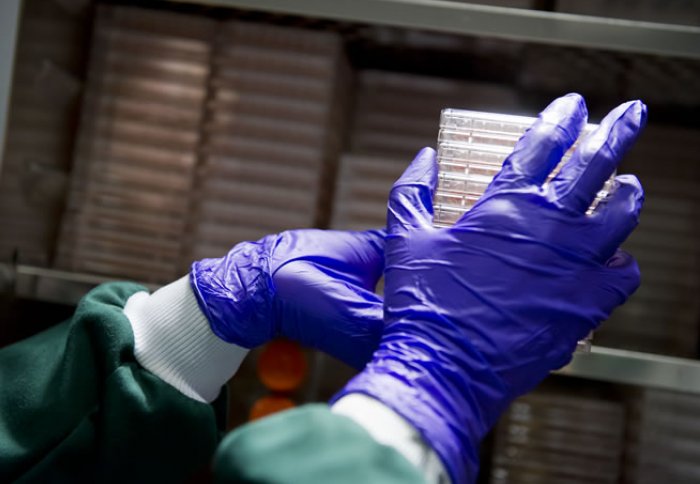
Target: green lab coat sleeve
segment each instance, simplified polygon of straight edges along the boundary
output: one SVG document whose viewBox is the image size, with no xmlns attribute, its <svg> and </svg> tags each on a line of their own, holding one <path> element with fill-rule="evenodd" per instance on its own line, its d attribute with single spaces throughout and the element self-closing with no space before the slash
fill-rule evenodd
<svg viewBox="0 0 700 484">
<path fill-rule="evenodd" d="M 224 423 L 225 394 L 211 405 L 190 399 L 141 367 L 134 359 L 133 336 L 129 322 L 122 310 L 128 298 L 143 287 L 129 283 L 104 284 L 88 293 L 80 303 L 72 319 L 23 341 L 0 350 L 0 482 L 69 482 L 84 481 L 117 482 L 178 482 L 186 479 L 201 468 L 209 466 Z"/>
<path fill-rule="evenodd" d="M 135 360 L 132 328 L 122 310 L 128 298 L 144 288 L 128 282 L 101 285 L 84 297 L 72 319 L 30 338 L 0 350 L 0 482 L 182 482 L 210 465 L 225 423 L 226 395 L 222 395 L 212 404 L 201 403 L 186 396 L 140 366 Z M 423 481 L 416 469 L 393 449 L 379 444 L 361 427 L 346 417 L 331 413 L 326 405 L 310 405 L 244 426 L 226 437 L 216 455 L 215 478 L 221 482 L 282 482 L 311 484 L 325 482 L 417 483 Z"/>
<path fill-rule="evenodd" d="M 315 404 L 280 413 L 246 425 L 228 435 L 219 446 L 214 461 L 215 480 L 219 483 L 295 483 L 314 484 L 327 483 L 342 484 L 375 483 L 380 484 L 399 483 L 403 484 L 424 483 L 423 477 L 416 468 L 394 449 L 377 443 L 366 430 L 347 417 L 332 413 L 327 406 Z"/>
</svg>

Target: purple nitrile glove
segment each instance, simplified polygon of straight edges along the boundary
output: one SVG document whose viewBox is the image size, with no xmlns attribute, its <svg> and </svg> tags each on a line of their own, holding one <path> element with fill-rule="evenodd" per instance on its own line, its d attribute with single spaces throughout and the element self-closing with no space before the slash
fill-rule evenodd
<svg viewBox="0 0 700 484">
<path fill-rule="evenodd" d="M 363 367 L 376 348 L 383 330 L 382 299 L 373 292 L 384 266 L 384 235 L 383 231 L 351 232 L 302 229 L 267 236 L 256 242 L 244 242 L 237 245 L 223 258 L 200 260 L 191 266 L 190 281 L 199 303 L 214 333 L 224 340 L 246 348 L 253 348 L 281 336 L 323 351 L 357 368 Z"/>
<path fill-rule="evenodd" d="M 590 215 L 584 214 L 606 179 L 610 176 L 645 124 L 647 107 L 639 101 L 624 104 L 612 111 L 550 184 L 544 185 L 547 176 L 578 136 L 587 119 L 586 105 L 580 95 L 569 95 L 553 101 L 520 140 L 481 200 L 452 227 L 439 229 L 432 227 L 432 199 L 438 177 L 434 150 L 424 149 L 393 187 L 389 200 L 385 276 L 385 332 L 370 364 L 333 399 L 359 392 L 376 398 L 409 421 L 440 456 L 454 483 L 473 482 L 478 472 L 478 444 L 513 399 L 537 386 L 551 371 L 569 362 L 578 342 L 605 319 L 637 289 L 641 277 L 634 259 L 617 248 L 637 225 L 644 194 L 635 176 L 617 176 L 617 190 Z"/>
</svg>

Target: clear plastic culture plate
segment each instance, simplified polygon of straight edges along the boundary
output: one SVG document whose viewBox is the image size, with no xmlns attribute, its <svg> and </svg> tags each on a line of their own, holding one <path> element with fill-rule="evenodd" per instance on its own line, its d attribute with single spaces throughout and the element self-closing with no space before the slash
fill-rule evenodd
<svg viewBox="0 0 700 484">
<path fill-rule="evenodd" d="M 441 113 L 438 147 L 439 180 L 434 202 L 434 226 L 439 227 L 448 227 L 457 222 L 463 214 L 472 208 L 497 173 L 521 136 L 535 122 L 536 118 L 520 116 L 455 109 L 444 109 Z M 558 167 L 554 169 L 547 182 L 559 171 L 560 167 L 568 161 L 579 142 L 594 130 L 598 125 L 587 124 L 578 140 L 564 156 Z M 592 213 L 601 200 L 605 198 L 613 186 L 614 173 L 601 189 L 587 213 Z M 590 352 L 591 335 L 578 343 L 577 352 Z"/>
</svg>

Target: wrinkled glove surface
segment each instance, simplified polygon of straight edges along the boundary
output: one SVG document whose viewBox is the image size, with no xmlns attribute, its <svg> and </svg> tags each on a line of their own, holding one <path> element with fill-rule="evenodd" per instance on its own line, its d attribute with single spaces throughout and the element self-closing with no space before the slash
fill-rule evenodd
<svg viewBox="0 0 700 484">
<path fill-rule="evenodd" d="M 633 257 L 617 249 L 637 224 L 644 194 L 635 176 L 617 176 L 615 192 L 591 215 L 584 214 L 598 191 L 614 170 L 645 124 L 647 107 L 639 101 L 623 104 L 611 112 L 550 183 L 544 181 L 576 139 L 588 119 L 584 99 L 574 94 L 555 100 L 522 137 L 479 202 L 451 228 L 433 228 L 432 200 L 437 181 L 437 169 L 434 150 L 424 149 L 391 190 L 388 212 L 385 280 L 385 332 L 371 363 L 334 398 L 357 392 L 372 396 L 395 410 L 417 428 L 443 461 L 454 483 L 472 482 L 477 475 L 479 442 L 514 398 L 534 388 L 550 371 L 569 363 L 578 341 L 593 330 L 636 290 L 641 278 Z"/>
<path fill-rule="evenodd" d="M 247 348 L 253 348 L 281 336 L 323 351 L 357 368 L 364 366 L 376 348 L 383 330 L 382 299 L 373 292 L 384 266 L 384 233 L 380 231 L 351 232 L 302 229 L 267 236 L 256 242 L 244 242 L 237 245 L 223 258 L 198 260 L 191 266 L 190 281 L 199 303 L 215 334 L 226 341 Z"/>
</svg>

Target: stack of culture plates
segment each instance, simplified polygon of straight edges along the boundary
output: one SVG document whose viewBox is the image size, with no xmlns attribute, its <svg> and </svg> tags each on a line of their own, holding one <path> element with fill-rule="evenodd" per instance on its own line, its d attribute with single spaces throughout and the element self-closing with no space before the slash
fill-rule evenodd
<svg viewBox="0 0 700 484">
<path fill-rule="evenodd" d="M 336 228 L 359 229 L 381 227 L 385 225 L 387 198 L 391 187 L 419 150 L 424 147 L 435 147 L 435 136 L 441 110 L 450 106 L 462 106 L 478 109 L 496 109 L 510 111 L 515 110 L 519 102 L 513 90 L 499 85 L 461 80 L 453 80 L 402 73 L 367 70 L 359 74 L 356 101 L 349 139 L 349 149 L 341 158 L 341 164 L 337 181 L 332 224 Z"/>
<path fill-rule="evenodd" d="M 57 265 L 71 270 L 131 278 L 146 282 L 165 282 L 178 276 L 184 234 L 188 213 L 210 67 L 210 54 L 215 23 L 207 19 L 165 12 L 123 7 L 100 6 L 97 12 L 68 202 L 59 242 Z"/>
<path fill-rule="evenodd" d="M 700 396 L 647 389 L 639 400 L 635 402 L 634 413 L 628 439 L 628 450 L 625 465 L 625 482 L 640 484 L 647 484 L 663 482 L 685 484 L 700 482 L 700 422 L 697 417 L 700 412 Z"/>
<path fill-rule="evenodd" d="M 476 203 L 513 149 L 517 141 L 534 122 L 536 118 L 453 109 L 444 109 L 441 114 L 438 144 L 439 183 L 435 196 L 435 225 L 440 227 L 452 225 Z M 589 211 L 594 210 L 598 203 L 607 196 L 614 183 L 612 176 L 601 189 Z M 560 166 L 567 162 L 578 145 L 578 140 L 562 158 Z M 579 140 L 583 139 L 597 127 L 589 123 L 584 128 Z M 549 180 L 555 175 L 559 168 L 558 166 L 550 175 Z"/>
<path fill-rule="evenodd" d="M 188 254 L 188 260 L 224 255 L 236 242 L 251 240 L 286 229 L 312 227 L 319 223 L 332 185 L 330 180 L 342 135 L 349 71 L 340 36 L 336 33 L 235 21 L 224 24 L 217 39 L 202 151 L 202 165 L 198 173 L 191 217 L 192 238 Z"/>
<path fill-rule="evenodd" d="M 624 406 L 620 403 L 585 397 L 556 393 L 534 392 L 515 401 L 498 424 L 491 473 L 491 484 L 523 484 L 545 483 L 560 484 L 617 483 L 621 473 L 621 460 L 624 447 L 625 415 Z"/>
<path fill-rule="evenodd" d="M 84 38 L 81 17 L 64 10 L 53 1 L 24 1 L 15 59 L 14 75 L 3 158 L 0 164 L 0 224 L 2 231 L 0 238 L 0 261 L 16 260 L 21 263 L 45 266 L 49 263 L 54 246 L 58 220 L 63 206 L 72 146 L 74 124 L 80 89 L 79 75 L 82 65 Z"/>
</svg>

